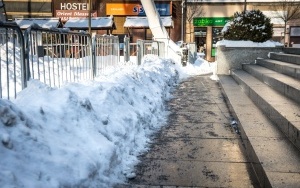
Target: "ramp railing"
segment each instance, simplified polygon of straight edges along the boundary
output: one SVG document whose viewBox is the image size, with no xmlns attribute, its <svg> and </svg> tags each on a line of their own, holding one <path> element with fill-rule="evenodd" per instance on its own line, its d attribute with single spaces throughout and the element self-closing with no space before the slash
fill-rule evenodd
<svg viewBox="0 0 300 188">
<path fill-rule="evenodd" d="M 60 29 L 54 28 L 48 29 L 42 28 L 37 25 L 31 25 L 23 34 L 19 26 L 12 22 L 8 23 L 0 22 L 0 58 L 1 62 L 0 73 L 0 98 L 16 98 L 18 92 L 27 87 L 27 81 L 31 79 L 36 79 L 52 87 L 60 87 L 67 83 L 85 80 L 93 80 L 95 76 L 99 76 L 104 71 L 110 68 L 115 68 L 118 64 L 120 60 L 120 52 L 119 39 L 117 36 L 103 35 L 97 35 L 91 38 L 90 34 L 83 32 L 73 32 L 67 29 Z M 139 40 L 134 46 L 127 40 L 125 48 L 127 62 L 130 58 L 132 50 L 138 58 L 138 65 L 140 65 L 143 57 L 148 54 L 156 55 L 163 58 L 165 54 L 165 46 L 164 42 L 156 41 Z"/>
<path fill-rule="evenodd" d="M 125 36 L 124 39 L 124 52 L 123 50 L 124 57 L 124 61 L 126 62 L 130 61 L 130 38 Z"/>
<path fill-rule="evenodd" d="M 142 62 L 142 58 L 146 55 L 151 54 L 156 55 L 162 58 L 164 58 L 165 54 L 165 43 L 160 41 L 142 40 L 137 40 L 137 57 L 138 65 L 141 65 Z"/>
<path fill-rule="evenodd" d="M 119 39 L 117 36 L 103 35 L 96 35 L 93 39 L 93 50 L 94 64 L 95 62 L 94 69 L 94 75 L 96 76 L 100 75 L 104 71 L 109 68 L 115 67 L 118 65 L 120 58 L 120 52 Z"/>
<path fill-rule="evenodd" d="M 0 59 L 1 63 L 0 70 L 0 97 L 4 99 L 8 99 L 15 98 L 18 92 L 25 88 L 27 84 L 26 74 L 25 55 L 24 41 L 22 32 L 20 28 L 14 23 L 0 22 Z"/>
<path fill-rule="evenodd" d="M 68 82 L 76 82 L 82 80 L 93 79 L 93 65 L 91 37 L 88 33 L 82 33 L 74 32 L 64 29 L 48 29 L 42 28 L 37 25 L 33 25 L 26 30 L 24 34 L 26 53 L 26 59 L 29 66 L 28 73 L 28 78 L 37 79 L 46 84 L 52 87 L 59 87 Z"/>
</svg>

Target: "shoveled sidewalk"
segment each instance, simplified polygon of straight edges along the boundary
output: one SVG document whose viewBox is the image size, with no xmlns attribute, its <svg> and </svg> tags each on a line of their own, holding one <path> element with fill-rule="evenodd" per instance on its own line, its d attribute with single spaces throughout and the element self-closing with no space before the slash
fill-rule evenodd
<svg viewBox="0 0 300 188">
<path fill-rule="evenodd" d="M 115 186 L 119 188 L 126 188 L 130 187 L 135 188 L 152 188 L 199 187 L 231 187 L 238 188 L 259 187 L 253 177 L 250 166 L 243 154 L 242 148 L 238 134 L 236 134 L 230 123 L 230 114 L 221 91 L 217 82 L 210 79 L 209 76 L 198 76 L 188 79 L 180 84 L 173 94 L 174 98 L 168 104 L 171 113 L 169 117 L 168 125 L 161 130 L 156 136 L 149 152 L 140 157 L 141 162 L 136 168 L 136 172 L 137 176 L 133 179 L 128 181 L 128 184 Z"/>
</svg>

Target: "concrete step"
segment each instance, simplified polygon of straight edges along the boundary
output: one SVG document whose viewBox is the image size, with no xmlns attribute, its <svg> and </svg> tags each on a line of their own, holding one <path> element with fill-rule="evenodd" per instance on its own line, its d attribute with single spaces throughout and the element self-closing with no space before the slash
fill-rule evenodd
<svg viewBox="0 0 300 188">
<path fill-rule="evenodd" d="M 266 106 L 262 109 L 267 109 L 267 101 L 272 100 L 275 102 L 281 99 L 277 99 L 278 92 L 273 97 L 274 91 L 268 91 L 266 85 L 244 71 L 234 71 L 234 77 L 239 77 L 238 79 L 241 84 L 239 86 L 232 76 L 224 75 L 220 75 L 220 84 L 225 94 L 228 103 L 231 110 L 239 124 L 241 136 L 246 148 L 247 155 L 249 158 L 262 187 L 278 187 L 282 188 L 291 187 L 300 187 L 300 152 L 286 137 L 268 118 L 270 115 L 279 117 L 278 112 L 272 111 L 272 110 L 264 115 L 262 112 L 254 103 L 250 98 L 254 98 L 258 99 L 259 106 Z M 268 96 L 267 99 L 258 96 L 265 93 Z M 297 106 L 289 106 L 292 107 L 288 110 L 288 114 L 294 114 L 290 110 Z M 285 102 L 279 102 L 278 105 L 280 106 Z M 294 120 L 300 122 L 300 117 Z M 287 106 L 290 104 L 285 104 L 282 106 Z M 297 113 L 299 113 L 299 107 L 298 109 Z M 298 130 L 298 137 L 299 135 L 299 128 Z"/>
<path fill-rule="evenodd" d="M 294 78 L 296 78 L 300 80 L 300 65 L 293 64 L 279 61 L 270 59 L 257 59 L 256 62 L 256 64 L 267 68 L 283 74 L 290 76 Z"/>
<path fill-rule="evenodd" d="M 277 53 L 271 52 L 270 54 L 269 52 L 270 59 L 281 61 L 289 63 L 296 64 L 300 65 L 300 55 L 298 54 L 293 54 L 281 53 Z"/>
<path fill-rule="evenodd" d="M 277 72 L 261 66 L 257 65 L 243 65 L 243 69 L 264 83 L 283 94 L 285 96 L 299 103 L 300 105 L 300 80 L 291 77 Z"/>
<path fill-rule="evenodd" d="M 284 53 L 291 54 L 296 54 L 300 55 L 300 48 L 290 47 L 286 47 L 282 49 Z"/>
<path fill-rule="evenodd" d="M 251 100 L 255 103 L 258 108 L 262 110 L 267 117 L 278 126 L 278 127 L 296 147 L 300 150 L 300 107 L 298 103 L 286 97 L 277 91 L 268 86 L 254 77 L 248 73 L 242 70 L 237 70 L 232 72 L 233 77 L 244 90 Z"/>
</svg>

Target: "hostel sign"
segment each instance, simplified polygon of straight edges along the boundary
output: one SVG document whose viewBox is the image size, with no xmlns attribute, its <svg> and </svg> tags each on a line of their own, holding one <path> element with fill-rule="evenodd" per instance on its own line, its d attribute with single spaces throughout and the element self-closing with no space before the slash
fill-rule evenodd
<svg viewBox="0 0 300 188">
<path fill-rule="evenodd" d="M 54 4 L 55 12 L 55 17 L 57 17 L 61 18 L 61 21 L 66 21 L 70 18 L 88 18 L 89 16 L 89 4 L 85 2 L 76 1 L 76 2 L 65 1 L 63 0 L 58 0 L 60 1 L 55 1 L 55 6 Z M 97 17 L 97 10 L 92 10 L 91 13 L 91 17 Z"/>
<path fill-rule="evenodd" d="M 193 21 L 193 25 L 197 27 L 216 26 L 224 26 L 227 22 L 231 20 L 231 18 L 229 17 L 202 17 L 200 18 L 194 18 Z"/>
</svg>

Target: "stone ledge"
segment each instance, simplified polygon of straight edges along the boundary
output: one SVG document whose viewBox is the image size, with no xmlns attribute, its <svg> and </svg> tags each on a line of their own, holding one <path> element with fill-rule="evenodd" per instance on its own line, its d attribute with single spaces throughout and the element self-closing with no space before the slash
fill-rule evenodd
<svg viewBox="0 0 300 188">
<path fill-rule="evenodd" d="M 219 45 L 221 46 L 217 46 L 217 53 L 216 57 L 217 65 L 217 69 L 216 71 L 218 75 L 230 75 L 231 70 L 243 69 L 242 68 L 242 64 L 254 64 L 256 59 L 259 58 L 268 58 L 268 54 L 271 52 L 283 52 L 283 48 L 282 46 L 274 47 L 227 47 L 223 45 Z"/>
</svg>

